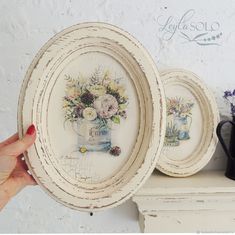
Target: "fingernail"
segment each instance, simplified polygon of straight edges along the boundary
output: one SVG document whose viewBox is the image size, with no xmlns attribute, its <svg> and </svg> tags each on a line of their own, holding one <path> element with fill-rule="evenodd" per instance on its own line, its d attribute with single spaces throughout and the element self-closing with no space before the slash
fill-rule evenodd
<svg viewBox="0 0 235 235">
<path fill-rule="evenodd" d="M 31 124 L 27 130 L 26 134 L 31 135 L 33 135 L 35 132 L 35 127 L 32 123 L 32 126 Z"/>
</svg>

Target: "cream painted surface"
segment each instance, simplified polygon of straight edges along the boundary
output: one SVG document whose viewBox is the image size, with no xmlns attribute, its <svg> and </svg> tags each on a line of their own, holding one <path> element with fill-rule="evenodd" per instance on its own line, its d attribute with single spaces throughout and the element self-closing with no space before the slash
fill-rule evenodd
<svg viewBox="0 0 235 235">
<path fill-rule="evenodd" d="M 233 181 L 225 177 L 223 171 L 216 171 L 208 171 L 200 172 L 193 176 L 185 178 L 174 178 L 168 177 L 160 173 L 154 172 L 147 182 L 144 187 L 137 192 L 133 199 L 138 206 L 139 212 L 139 219 L 140 227 L 142 232 L 235 232 L 235 186 Z"/>
<path fill-rule="evenodd" d="M 231 0 L 191 0 L 179 0 L 175 1 L 165 0 L 150 0 L 146 1 L 138 0 L 52 0 L 0 0 L 0 7 L 0 97 L 0 139 L 2 140 L 16 131 L 16 114 L 19 91 L 21 82 L 30 63 L 36 53 L 46 41 L 61 30 L 74 24 L 86 21 L 102 21 L 114 24 L 128 31 L 140 41 L 154 58 L 159 70 L 174 68 L 181 68 L 193 71 L 211 88 L 216 97 L 222 119 L 229 116 L 228 108 L 221 97 L 223 90 L 234 85 L 235 42 L 235 2 Z M 55 202 L 38 187 L 32 187 L 26 189 L 10 202 L 0 214 L 0 232 L 139 232 L 138 212 L 134 203 L 130 201 L 116 208 L 104 212 L 96 213 L 91 217 L 86 213 L 80 213 L 64 207 Z M 186 23 L 195 22 L 199 30 L 198 34 L 205 33 L 205 26 L 209 31 L 211 26 L 216 29 L 215 34 L 222 33 L 224 34 L 218 39 L 220 46 L 200 46 L 194 42 L 189 42 L 182 38 L 178 28 L 170 40 L 167 41 L 163 39 L 171 36 L 164 31 L 159 23 L 164 24 L 171 15 L 172 19 L 172 27 L 177 24 L 183 15 L 192 8 L 195 12 L 194 16 Z M 205 168 L 209 169 L 225 169 L 225 157 L 219 145 L 211 161 Z M 185 33 L 194 35 L 195 31 L 185 30 Z M 228 131 L 225 135 L 228 139 Z"/>
</svg>

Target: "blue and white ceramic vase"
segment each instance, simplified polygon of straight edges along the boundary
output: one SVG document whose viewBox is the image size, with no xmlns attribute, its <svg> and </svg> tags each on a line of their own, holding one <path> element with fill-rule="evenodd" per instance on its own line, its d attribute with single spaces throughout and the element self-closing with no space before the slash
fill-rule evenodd
<svg viewBox="0 0 235 235">
<path fill-rule="evenodd" d="M 78 142 L 79 148 L 83 148 L 87 151 L 100 151 L 104 152 L 108 151 L 111 147 L 111 129 L 107 124 L 107 123 L 102 120 L 97 118 L 98 119 L 96 119 L 92 121 L 83 120 L 78 122 L 78 131 L 79 129 L 78 138 Z"/>
</svg>

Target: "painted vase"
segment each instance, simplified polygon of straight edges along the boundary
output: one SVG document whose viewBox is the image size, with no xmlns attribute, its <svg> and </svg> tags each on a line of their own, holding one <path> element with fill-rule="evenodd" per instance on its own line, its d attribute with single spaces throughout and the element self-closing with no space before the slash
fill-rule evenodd
<svg viewBox="0 0 235 235">
<path fill-rule="evenodd" d="M 178 116 L 176 117 L 175 118 L 175 123 L 176 127 L 178 130 L 178 140 L 186 140 L 190 139 L 189 132 L 190 127 L 191 123 L 191 117 L 187 116 Z"/>
<path fill-rule="evenodd" d="M 219 140 L 227 156 L 227 165 L 226 169 L 225 176 L 231 179 L 235 180 L 235 115 L 234 117 L 233 115 L 232 120 L 228 120 L 222 121 L 218 124 L 216 132 Z M 230 124 L 232 126 L 231 131 L 230 141 L 229 146 L 226 145 L 223 137 L 221 131 L 222 131 L 222 127 L 226 124 Z"/>
<path fill-rule="evenodd" d="M 87 151 L 101 151 L 105 152 L 109 150 L 111 147 L 111 128 L 105 123 L 101 120 L 100 119 L 96 119 L 92 121 L 84 120 L 84 119 L 78 121 L 78 142 L 79 148 L 83 147 L 84 149 L 84 146 Z"/>
<path fill-rule="evenodd" d="M 175 115 L 170 119 L 168 121 L 168 125 L 166 129 L 165 141 L 165 145 L 168 146 L 178 146 L 180 145 L 180 141 L 190 139 L 190 137 L 189 133 L 192 120 L 193 119 L 189 116 L 183 116 Z"/>
</svg>

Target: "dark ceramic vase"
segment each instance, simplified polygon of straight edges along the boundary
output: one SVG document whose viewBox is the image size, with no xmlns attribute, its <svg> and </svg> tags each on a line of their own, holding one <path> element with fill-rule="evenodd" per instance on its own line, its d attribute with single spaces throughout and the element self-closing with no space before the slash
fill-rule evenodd
<svg viewBox="0 0 235 235">
<path fill-rule="evenodd" d="M 227 156 L 227 166 L 225 174 L 228 178 L 235 180 L 235 116 L 233 116 L 232 120 L 222 121 L 218 124 L 216 132 L 219 140 Z M 232 125 L 230 141 L 229 146 L 226 145 L 221 132 L 224 124 L 230 124 Z"/>
</svg>

